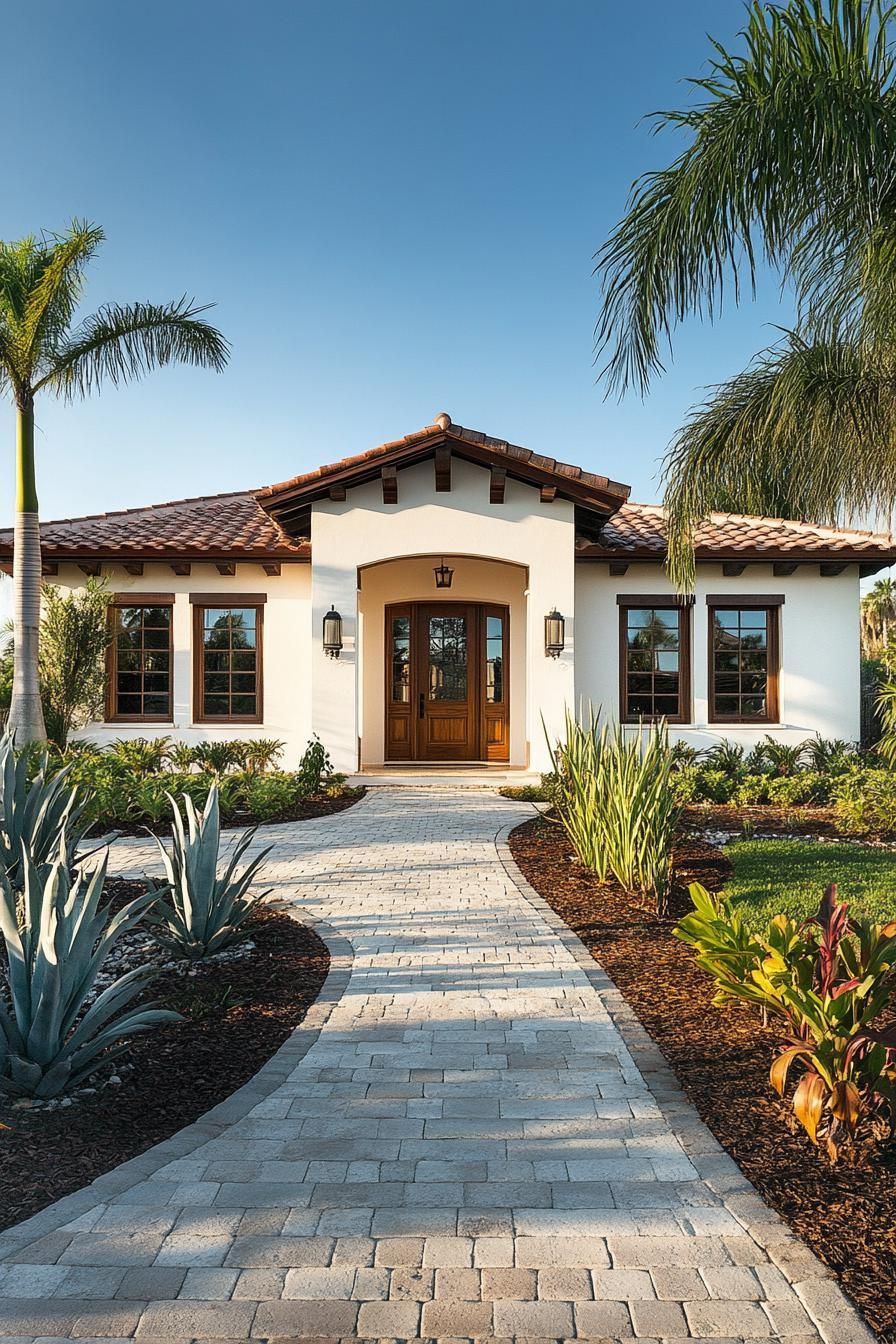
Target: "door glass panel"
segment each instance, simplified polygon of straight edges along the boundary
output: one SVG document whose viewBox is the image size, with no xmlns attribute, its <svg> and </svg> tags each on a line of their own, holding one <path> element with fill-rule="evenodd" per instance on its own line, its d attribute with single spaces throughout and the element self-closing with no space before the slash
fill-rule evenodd
<svg viewBox="0 0 896 1344">
<path fill-rule="evenodd" d="M 428 623 L 429 667 L 428 672 L 428 698 L 432 700 L 455 701 L 467 701 L 467 640 L 466 619 L 462 616 L 429 616 Z"/>
<path fill-rule="evenodd" d="M 486 701 L 491 704 L 502 704 L 504 699 L 503 632 L 504 621 L 502 616 L 490 615 L 486 619 Z"/>
<path fill-rule="evenodd" d="M 392 701 L 396 703 L 408 703 L 410 698 L 409 676 L 410 672 L 410 618 L 406 616 L 392 618 L 392 642 L 391 657 L 392 679 Z"/>
</svg>

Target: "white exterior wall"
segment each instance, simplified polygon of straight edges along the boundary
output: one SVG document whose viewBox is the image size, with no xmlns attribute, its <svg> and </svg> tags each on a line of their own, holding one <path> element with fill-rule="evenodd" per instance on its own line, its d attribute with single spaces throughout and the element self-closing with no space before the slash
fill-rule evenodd
<svg viewBox="0 0 896 1344">
<path fill-rule="evenodd" d="M 564 705 L 574 697 L 573 646 L 569 636 L 564 654 L 555 661 L 544 654 L 544 617 L 555 605 L 567 618 L 567 632 L 572 631 L 575 599 L 574 506 L 564 500 L 542 505 L 538 489 L 507 479 L 504 505 L 489 504 L 489 470 L 453 457 L 450 492 L 436 494 L 433 463 L 429 460 L 399 472 L 399 503 L 384 505 L 379 481 L 348 489 L 345 502 L 322 501 L 312 506 L 313 593 L 311 669 L 313 722 L 339 770 L 357 769 L 364 708 L 360 682 L 368 673 L 363 664 L 364 646 L 359 637 L 358 570 L 396 557 L 425 557 L 430 570 L 444 556 L 453 556 L 460 571 L 463 556 L 497 560 L 528 567 L 528 589 L 525 596 L 527 665 L 524 723 L 513 732 L 519 710 L 515 683 L 511 685 L 512 753 L 520 752 L 525 741 L 533 769 L 547 768 L 547 753 L 541 722 L 542 713 L 552 734 L 560 731 Z M 344 647 L 339 660 L 328 659 L 322 651 L 320 635 L 324 615 L 333 604 L 342 615 Z M 382 724 L 371 730 L 369 751 L 376 753 L 376 732 L 382 737 Z M 382 657 L 370 675 L 382 686 Z M 511 765 L 527 765 L 524 756 L 512 754 Z M 435 584 L 421 595 L 436 598 Z M 366 718 L 376 711 L 371 697 Z"/>
<path fill-rule="evenodd" d="M 860 731 L 859 568 L 851 565 L 842 575 L 820 578 L 817 564 L 805 565 L 788 577 L 774 576 L 771 565 L 750 564 L 738 578 L 723 576 L 721 565 L 699 564 L 692 617 L 692 725 L 672 725 L 670 734 L 702 748 L 725 738 L 750 745 L 768 734 L 782 741 L 797 742 L 817 733 L 824 737 L 858 740 Z M 735 606 L 738 594 L 784 594 L 786 603 L 780 608 L 780 723 L 753 727 L 708 723 L 708 594 L 727 593 Z M 632 563 L 624 577 L 609 576 L 606 563 L 580 562 L 576 567 L 577 658 L 576 667 L 576 696 L 603 708 L 606 718 L 619 717 L 619 623 L 618 594 L 674 592 L 662 565 Z"/>
<path fill-rule="evenodd" d="M 190 576 L 175 576 L 169 565 L 145 564 L 143 576 L 130 576 L 119 566 L 103 566 L 103 573 L 111 592 L 132 594 L 170 592 L 175 594 L 172 632 L 174 655 L 173 717 L 170 723 L 94 723 L 76 735 L 103 743 L 124 737 L 171 736 L 173 740 L 194 743 L 211 739 L 267 737 L 281 738 L 286 744 L 282 763 L 289 768 L 297 763 L 312 732 L 309 664 L 311 577 L 309 564 L 283 564 L 280 577 L 267 576 L 259 563 L 237 564 L 235 576 L 222 576 L 213 564 L 193 563 Z M 189 593 L 220 593 L 223 602 L 233 593 L 265 593 L 263 649 L 263 724 L 193 724 L 193 612 Z M 76 565 L 60 565 L 59 576 L 52 581 L 63 587 L 82 587 L 86 578 Z"/>
</svg>

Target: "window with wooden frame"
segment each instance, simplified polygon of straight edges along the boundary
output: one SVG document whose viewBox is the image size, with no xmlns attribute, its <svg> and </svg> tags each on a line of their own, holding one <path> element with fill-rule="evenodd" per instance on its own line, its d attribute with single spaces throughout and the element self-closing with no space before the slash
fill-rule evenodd
<svg viewBox="0 0 896 1344">
<path fill-rule="evenodd" d="M 107 654 L 107 694 L 106 717 L 109 722 L 171 722 L 173 712 L 173 658 L 172 635 L 173 594 L 146 594 L 132 596 L 114 595 L 109 608 L 110 639 Z"/>
<path fill-rule="evenodd" d="M 709 722 L 720 723 L 766 724 L 779 722 L 779 609 L 785 600 L 781 595 L 734 596 L 723 595 L 706 597 L 709 610 Z"/>
<path fill-rule="evenodd" d="M 194 721 L 199 722 L 261 722 L 263 717 L 262 667 L 264 595 L 192 594 L 190 599 L 194 610 Z"/>
<path fill-rule="evenodd" d="M 624 723 L 664 718 L 670 722 L 683 723 L 690 720 L 690 606 L 665 596 L 631 594 L 617 596 L 620 613 L 620 716 Z"/>
</svg>

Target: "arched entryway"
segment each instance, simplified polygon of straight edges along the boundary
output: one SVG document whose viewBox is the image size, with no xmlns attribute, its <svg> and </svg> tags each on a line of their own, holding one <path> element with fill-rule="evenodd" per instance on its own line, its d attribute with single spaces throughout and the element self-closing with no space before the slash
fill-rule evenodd
<svg viewBox="0 0 896 1344">
<path fill-rule="evenodd" d="M 479 556 L 427 555 L 395 558 L 359 570 L 360 687 L 361 761 L 366 766 L 386 764 L 472 763 L 526 766 L 528 757 L 526 699 L 527 567 Z M 452 571 L 450 590 L 436 587 L 434 570 L 444 562 Z"/>
</svg>

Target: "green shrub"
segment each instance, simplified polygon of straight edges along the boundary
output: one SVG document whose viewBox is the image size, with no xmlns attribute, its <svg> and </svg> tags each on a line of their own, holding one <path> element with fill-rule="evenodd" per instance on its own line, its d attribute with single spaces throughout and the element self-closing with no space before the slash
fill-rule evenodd
<svg viewBox="0 0 896 1344">
<path fill-rule="evenodd" d="M 891 833 L 896 831 L 896 772 L 879 768 L 870 768 L 851 772 L 832 781 L 832 796 L 837 817 L 846 830 L 859 834 L 875 832 Z"/>
<path fill-rule="evenodd" d="M 676 800 L 680 805 L 685 806 L 700 800 L 700 787 L 702 772 L 700 765 L 693 763 L 677 766 L 671 777 L 671 785 Z"/>
<path fill-rule="evenodd" d="M 196 751 L 195 746 L 179 742 L 171 743 L 168 752 L 168 760 L 171 766 L 177 771 L 184 774 L 189 773 L 196 762 Z"/>
<path fill-rule="evenodd" d="M 625 888 L 652 899 L 662 914 L 667 908 L 671 885 L 673 837 L 681 817 L 681 807 L 674 795 L 672 754 L 665 723 L 632 732 L 619 725 L 599 727 L 593 715 L 585 726 L 567 712 L 564 742 L 551 751 L 560 782 L 556 811 L 582 863 L 604 880 L 610 871 Z"/>
<path fill-rule="evenodd" d="M 770 780 L 768 774 L 748 774 L 741 777 L 733 794 L 733 800 L 738 807 L 751 807 L 760 806 L 768 802 Z"/>
<path fill-rule="evenodd" d="M 110 757 L 128 769 L 138 778 L 145 778 L 161 771 L 167 758 L 171 743 L 168 735 L 150 739 L 140 737 L 125 739 L 118 739 L 110 744 L 107 750 Z"/>
<path fill-rule="evenodd" d="M 285 745 L 282 740 L 269 738 L 248 740 L 245 744 L 245 768 L 253 773 L 265 773 L 272 770 L 282 755 Z"/>
<path fill-rule="evenodd" d="M 882 1119 L 892 1133 L 896 1116 L 896 1028 L 877 1029 L 877 1022 L 891 1007 L 896 979 L 896 922 L 882 926 L 849 917 L 847 904 L 837 900 L 836 887 L 829 887 L 814 917 L 799 924 L 782 914 L 775 917 L 762 934 L 751 933 L 731 901 L 696 884 L 690 888 L 694 909 L 677 927 L 674 934 L 697 951 L 697 962 L 716 981 L 718 1007 L 737 1000 L 753 1005 L 782 1029 L 781 1049 L 770 1070 L 770 1084 L 783 1097 L 791 1068 L 797 1064 L 803 1070 L 792 1100 L 795 1115 L 815 1145 L 823 1141 L 831 1158 L 836 1159 L 842 1139 L 853 1139 L 863 1121 Z"/>
<path fill-rule="evenodd" d="M 292 773 L 272 773 L 265 775 L 247 775 L 242 792 L 243 801 L 251 814 L 264 822 L 273 822 L 289 817 L 304 796 L 304 782 L 299 775 Z"/>
<path fill-rule="evenodd" d="M 738 783 L 737 779 L 720 769 L 704 768 L 700 772 L 697 788 L 697 800 L 723 805 L 730 803 Z"/>
<path fill-rule="evenodd" d="M 157 940 L 176 956 L 196 960 L 213 955 L 248 938 L 246 923 L 268 892 L 250 892 L 252 883 L 271 846 L 256 855 L 239 873 L 236 868 L 254 838 L 254 829 L 246 831 L 234 844 L 228 865 L 222 876 L 217 876 L 220 840 L 219 794 L 216 782 L 210 789 L 205 809 L 198 813 L 188 795 L 183 798 L 187 830 L 179 808 L 172 799 L 172 839 L 170 853 L 161 841 L 157 841 L 167 877 L 167 885 L 158 889 L 159 902 L 149 917 L 152 931 Z"/>
<path fill-rule="evenodd" d="M 716 744 L 707 751 L 704 756 L 704 762 L 708 770 L 736 777 L 743 773 L 745 768 L 744 762 L 745 750 L 742 745 L 725 741 Z"/>
<path fill-rule="evenodd" d="M 197 744 L 192 749 L 192 761 L 203 770 L 215 775 L 222 775 L 233 769 L 245 768 L 248 743 L 242 740 L 232 739 L 219 741 L 208 741 Z"/>
<path fill-rule="evenodd" d="M 319 793 L 323 776 L 332 770 L 332 763 L 328 753 L 316 734 L 308 742 L 300 762 L 298 773 L 301 779 L 304 792 L 304 796 L 312 796 Z"/>
<path fill-rule="evenodd" d="M 98 975 L 115 943 L 144 916 L 157 898 L 150 892 L 128 903 L 114 916 L 100 904 L 106 873 L 105 858 L 89 879 L 80 874 L 71 881 L 68 836 L 61 836 L 58 857 L 47 865 L 37 866 L 29 852 L 23 853 L 24 895 L 20 902 L 4 874 L 0 873 L 0 928 L 7 952 L 9 1009 L 0 1005 L 0 1089 L 18 1095 L 49 1099 L 85 1080 L 103 1060 L 121 1052 L 123 1040 L 165 1022 L 179 1020 L 178 1014 L 148 1004 L 128 1011 L 128 1007 L 155 976 L 153 967 L 140 967 L 116 979 L 84 1010 Z"/>
<path fill-rule="evenodd" d="M 767 782 L 768 801 L 771 805 L 786 807 L 801 804 L 823 804 L 829 801 L 832 779 L 822 773 L 811 771 L 802 771 L 794 775 L 771 778 Z"/>
</svg>

